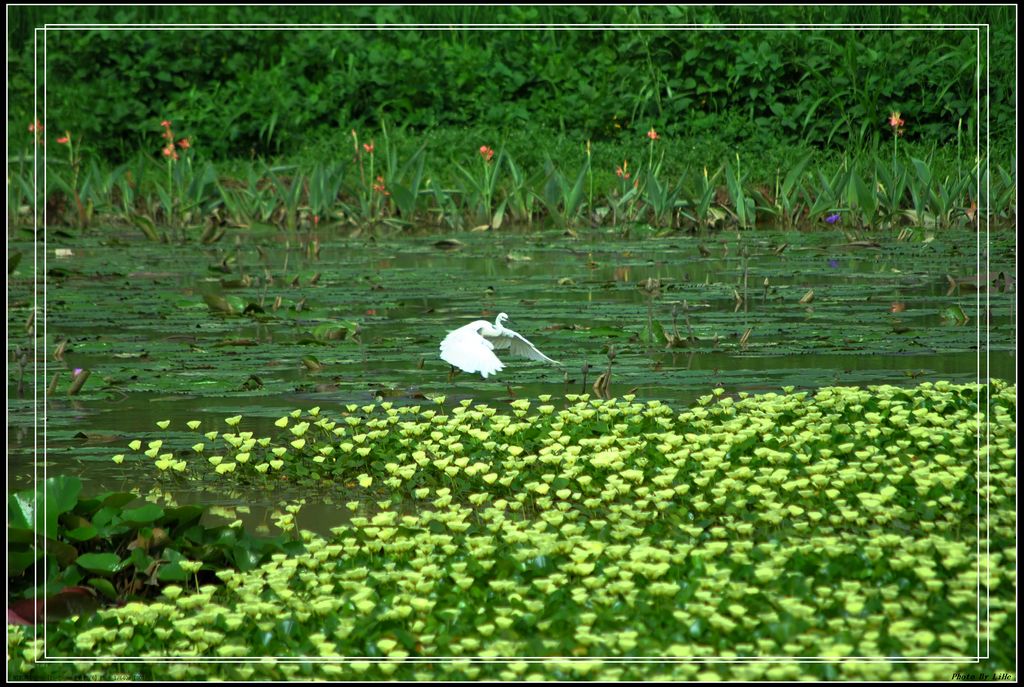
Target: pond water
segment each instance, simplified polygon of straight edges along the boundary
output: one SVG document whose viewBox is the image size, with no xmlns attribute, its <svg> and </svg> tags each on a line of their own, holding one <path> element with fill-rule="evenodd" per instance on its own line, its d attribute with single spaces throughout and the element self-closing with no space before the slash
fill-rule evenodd
<svg viewBox="0 0 1024 687">
<path fill-rule="evenodd" d="M 499 404 L 520 397 L 588 391 L 610 365 L 610 394 L 656 398 L 680 408 L 719 385 L 728 393 L 776 391 L 785 385 L 807 390 L 827 385 L 914 384 L 927 380 L 974 381 L 987 376 L 1012 380 L 1015 368 L 1015 239 L 1012 230 L 980 235 L 943 231 L 930 240 L 897 240 L 895 233 L 856 238 L 837 230 L 724 232 L 696 236 L 511 230 L 438 236 L 430 233 L 321 237 L 315 246 L 302 236 L 271 233 L 229 237 L 214 245 L 150 243 L 122 228 L 78 236 L 50 235 L 45 246 L 45 283 L 33 294 L 33 244 L 14 241 L 9 249 L 23 254 L 9 285 L 9 460 L 11 489 L 25 489 L 37 473 L 80 475 L 88 491 L 159 488 L 181 503 L 245 504 L 259 510 L 301 493 L 230 493 L 156 478 L 149 467 L 111 462 L 131 439 L 157 436 L 156 421 L 171 419 L 170 438 L 192 418 L 211 425 L 230 415 L 243 414 L 250 429 L 269 432 L 275 419 L 296 408 L 331 408 L 383 398 L 399 405 L 439 395 Z M 438 358 L 438 345 L 446 332 L 474 319 L 492 319 L 501 311 L 511 316 L 507 323 L 563 366 L 503 357 L 508 367 L 492 379 L 462 373 L 449 381 L 449 366 Z M 38 407 L 34 402 L 29 321 L 34 296 L 39 306 Z M 298 524 L 308 527 L 345 495 L 308 504 Z M 79 395 L 67 395 L 74 367 L 91 372 Z M 41 399 L 56 375 L 56 390 L 43 413 Z M 27 364 L 22 375 L 17 360 L 25 351 Z M 979 279 L 977 238 L 983 252 Z M 67 339 L 59 361 L 54 352 Z"/>
</svg>

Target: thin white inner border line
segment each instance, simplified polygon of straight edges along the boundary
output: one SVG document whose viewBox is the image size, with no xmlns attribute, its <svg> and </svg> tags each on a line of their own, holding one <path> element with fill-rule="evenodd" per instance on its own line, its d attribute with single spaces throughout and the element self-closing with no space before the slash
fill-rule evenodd
<svg viewBox="0 0 1024 687">
<path fill-rule="evenodd" d="M 548 24 L 478 24 L 474 25 L 422 24 L 310 24 L 306 25 L 244 24 L 160 24 L 156 23 L 107 25 L 94 24 L 46 23 L 42 30 L 104 30 L 115 31 L 138 30 L 210 30 L 285 30 L 304 31 L 327 30 L 367 30 L 378 31 L 401 30 L 427 30 L 450 31 L 475 30 L 517 30 L 526 31 L 549 30 L 591 31 L 596 30 L 630 31 L 640 29 L 675 29 L 715 31 L 724 29 L 749 30 L 777 30 L 781 31 L 807 29 L 840 30 L 961 30 L 981 29 L 989 25 L 981 23 L 947 24 L 937 23 L 915 24 L 832 24 L 826 25 L 804 24 L 783 25 L 779 24 L 652 24 L 618 25 L 591 24 L 583 25 Z"/>
<path fill-rule="evenodd" d="M 983 625 L 981 607 L 981 420 L 981 321 L 980 316 L 975 322 L 975 363 L 978 370 L 977 385 L 975 395 L 977 437 L 975 451 L 978 458 L 975 469 L 975 515 L 977 519 L 975 547 L 975 562 L 977 577 L 975 588 L 975 606 L 978 617 L 978 629 L 975 637 L 976 649 L 980 663 L 981 649 L 981 630 Z M 981 156 L 976 154 L 981 152 L 981 36 L 975 44 L 975 110 L 978 114 L 974 121 L 975 141 L 975 175 L 976 191 L 981 193 Z M 981 234 L 980 225 L 974 229 L 975 261 L 975 274 L 981 275 Z M 981 290 L 975 296 L 975 312 L 980 315 L 981 311 L 980 302 Z"/>
<path fill-rule="evenodd" d="M 976 35 L 976 186 L 979 199 L 981 184 L 980 148 L 981 118 L 981 28 L 986 30 L 986 58 L 990 59 L 990 25 L 985 23 L 959 24 L 792 24 L 730 24 L 696 25 L 687 24 L 587 25 L 432 24 L 390 25 L 343 24 L 309 25 L 126 24 L 113 26 L 98 24 L 45 24 L 35 29 L 34 45 L 36 72 L 33 83 L 38 92 L 38 31 L 43 31 L 43 95 L 44 105 L 43 132 L 46 128 L 47 94 L 46 84 L 47 34 L 49 30 L 206 30 L 213 28 L 224 30 L 328 30 L 337 29 L 382 31 L 387 30 L 575 30 L 580 31 L 595 30 L 686 29 L 707 31 L 728 29 L 781 31 L 807 28 L 825 30 L 974 30 Z M 991 565 L 986 557 L 987 584 L 986 595 L 986 656 L 980 656 L 981 634 L 980 483 L 977 492 L 977 569 L 978 655 L 973 657 L 638 657 L 422 657 L 395 659 L 372 657 L 254 657 L 247 659 L 180 657 L 49 657 L 45 655 L 47 630 L 44 625 L 44 654 L 40 662 L 60 663 L 87 660 L 98 662 L 151 663 L 157 661 L 190 663 L 207 662 L 228 662 L 247 663 L 263 661 L 324 663 L 373 662 L 421 663 L 470 661 L 480 663 L 520 661 L 535 662 L 576 662 L 603 661 L 631 663 L 661 662 L 680 663 L 721 663 L 781 661 L 812 663 L 858 662 L 921 663 L 979 662 L 983 658 L 989 658 L 991 639 L 989 633 Z M 44 350 L 46 339 L 46 207 L 44 202 L 43 261 L 43 328 Z M 990 65 L 986 61 L 986 169 L 990 171 L 989 91 Z M 990 175 L 986 177 L 986 250 L 990 249 L 991 181 Z M 976 303 L 979 320 L 977 324 L 977 354 L 979 393 L 981 373 L 980 289 Z M 34 402 L 38 413 L 38 337 L 35 337 Z M 989 537 L 990 495 L 986 490 L 986 537 Z M 977 465 L 980 472 L 981 421 L 979 417 L 977 444 Z M 981 240 L 979 232 L 976 239 L 978 272 L 980 276 Z M 990 489 L 990 457 L 986 455 L 986 489 Z M 44 188 L 46 188 L 46 140 L 43 136 Z M 45 455 L 47 416 L 43 414 L 43 449 Z M 38 235 L 38 194 L 37 190 L 34 215 Z M 990 422 L 986 419 L 986 447 L 990 436 Z M 991 360 L 988 344 L 985 350 L 986 364 Z M 986 310 L 986 343 L 990 334 Z M 43 360 L 43 380 L 47 375 L 47 362 Z M 32 99 L 38 115 L 37 91 Z M 986 410 L 990 409 L 990 394 L 986 393 Z M 990 541 L 986 540 L 986 556 L 990 555 Z M 46 505 L 44 489 L 43 510 L 45 523 Z M 36 245 L 36 266 L 38 266 L 38 241 Z M 39 461 L 35 461 L 34 470 L 37 475 Z M 43 472 L 46 480 L 47 467 L 44 461 Z M 986 252 L 986 268 L 991 259 Z M 990 300 L 990 294 L 986 293 L 986 306 Z M 44 618 L 47 601 L 44 594 Z M 986 367 L 986 380 L 991 376 Z M 46 565 L 46 551 L 42 557 Z M 33 292 L 38 288 L 38 277 Z M 33 630 L 38 634 L 38 623 Z"/>
<path fill-rule="evenodd" d="M 35 132 L 33 151 L 33 217 L 34 221 L 33 244 L 35 278 L 33 280 L 33 335 L 39 319 L 38 294 L 40 282 L 38 277 L 39 273 L 38 238 L 39 234 L 38 221 L 38 163 L 39 139 L 42 138 L 42 145 L 45 146 L 46 136 L 44 130 Z M 39 411 L 38 336 L 33 336 L 33 348 L 34 352 L 33 369 L 33 410 L 34 424 L 33 435 L 34 455 L 38 457 L 39 436 L 38 409 Z M 38 70 L 34 68 L 33 83 L 34 89 L 33 98 L 34 114 L 35 118 L 33 124 L 41 123 L 38 117 Z M 33 489 L 33 526 L 37 521 L 34 514 L 39 512 L 39 489 Z M 39 30 L 37 28 L 33 33 L 34 67 L 37 63 Z M 35 484 L 39 484 L 39 460 L 33 460 L 33 477 Z M 35 589 L 39 590 L 39 567 L 34 565 L 34 579 Z M 33 639 L 38 641 L 39 623 L 33 625 Z M 43 506 L 45 511 L 45 491 L 44 489 Z M 43 319 L 45 324 L 45 310 L 43 310 Z M 45 634 L 44 636 L 44 656 L 45 654 Z M 45 448 L 45 430 L 43 436 Z M 44 549 L 44 568 L 45 564 L 45 547 Z M 38 598 L 35 599 L 38 608 Z"/>
<path fill-rule="evenodd" d="M 985 562 L 985 658 L 990 658 L 992 651 L 992 537 L 991 533 L 992 481 L 992 440 L 992 400 L 991 331 L 989 325 L 991 318 L 991 275 L 989 271 L 992 252 L 992 235 L 991 231 L 992 199 L 989 191 L 985 221 L 985 383 L 986 387 L 985 400 Z M 992 130 L 991 125 L 991 92 L 985 89 L 985 152 L 991 145 Z M 987 26 L 985 32 L 985 84 L 991 80 L 991 36 Z M 990 188 L 992 164 L 991 156 L 985 155 L 985 175 Z M 981 110 L 978 109 L 978 119 L 981 120 Z"/>
<path fill-rule="evenodd" d="M 377 25 L 373 26 L 357 25 L 286 25 L 278 26 L 266 24 L 253 25 L 239 24 L 224 25 L 126 24 L 113 26 L 68 24 L 46 24 L 42 27 L 37 27 L 36 31 L 115 31 L 138 30 L 161 31 L 171 30 L 194 31 L 224 30 L 229 31 L 286 31 L 371 30 L 375 31 L 406 30 L 454 31 L 473 30 L 510 30 L 529 31 L 548 30 L 571 31 L 618 31 L 677 29 L 715 31 L 728 30 L 773 31 L 787 31 L 807 29 L 844 31 L 862 30 L 879 31 L 885 30 L 932 31 L 976 31 L 987 28 L 989 24 L 961 24 L 953 25 L 931 24 L 901 24 L 897 25 L 875 24 L 849 24 L 792 26 L 772 24 L 758 25 L 753 24 L 733 25 L 682 25 L 678 24 L 614 26 L 594 25 L 506 25 L 502 24 L 482 25 Z"/>
</svg>

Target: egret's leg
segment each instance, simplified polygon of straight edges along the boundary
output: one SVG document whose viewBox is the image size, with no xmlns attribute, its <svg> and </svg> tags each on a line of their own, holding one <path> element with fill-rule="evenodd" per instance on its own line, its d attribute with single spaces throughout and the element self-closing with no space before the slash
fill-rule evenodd
<svg viewBox="0 0 1024 687">
<path fill-rule="evenodd" d="M 448 382 L 451 383 L 454 379 L 461 371 L 461 370 L 453 365 L 450 365 L 450 371 L 448 377 Z"/>
</svg>

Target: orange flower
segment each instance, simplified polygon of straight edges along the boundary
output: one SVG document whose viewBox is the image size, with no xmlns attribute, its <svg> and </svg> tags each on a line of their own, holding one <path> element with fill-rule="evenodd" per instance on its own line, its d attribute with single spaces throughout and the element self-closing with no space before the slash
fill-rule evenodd
<svg viewBox="0 0 1024 687">
<path fill-rule="evenodd" d="M 65 136 L 57 138 L 56 141 L 59 144 L 70 144 L 70 136 L 69 132 L 65 132 Z"/>
<path fill-rule="evenodd" d="M 890 114 L 889 121 L 890 126 L 894 128 L 898 128 L 903 126 L 905 122 L 901 117 L 901 112 L 895 111 Z"/>
<path fill-rule="evenodd" d="M 173 142 L 164 147 L 162 151 L 163 155 L 170 158 L 174 160 L 178 160 L 179 156 L 176 151 Z"/>
<path fill-rule="evenodd" d="M 653 127 L 651 127 L 651 129 L 646 133 L 647 137 L 653 141 L 654 140 L 658 140 L 660 137 Z"/>
<path fill-rule="evenodd" d="M 369 143 L 364 143 L 363 146 L 364 150 L 368 153 L 372 154 L 374 151 L 374 144 L 372 141 Z"/>
<path fill-rule="evenodd" d="M 486 162 L 489 162 L 493 159 L 494 153 L 493 149 L 485 145 L 480 147 L 479 152 Z"/>
<path fill-rule="evenodd" d="M 628 162 L 624 160 L 623 165 L 616 167 L 616 175 L 621 178 L 628 179 L 630 178 L 630 174 L 628 172 Z"/>
<path fill-rule="evenodd" d="M 377 175 L 377 183 L 373 185 L 373 189 L 378 192 L 386 196 L 390 195 L 386 188 L 383 176 Z"/>
<path fill-rule="evenodd" d="M 172 124 L 170 120 L 163 120 L 160 125 L 165 128 L 170 128 Z"/>
<path fill-rule="evenodd" d="M 43 125 L 37 120 L 34 124 L 30 124 L 28 128 L 28 132 L 42 132 L 44 129 Z"/>
<path fill-rule="evenodd" d="M 177 145 L 178 147 L 183 149 L 187 149 L 191 147 L 190 144 L 189 140 L 186 138 L 184 138 L 179 141 L 178 141 Z"/>
</svg>

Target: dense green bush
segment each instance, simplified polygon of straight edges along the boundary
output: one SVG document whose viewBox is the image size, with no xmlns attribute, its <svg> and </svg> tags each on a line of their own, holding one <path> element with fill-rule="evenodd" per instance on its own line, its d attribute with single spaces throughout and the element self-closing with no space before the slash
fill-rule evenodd
<svg viewBox="0 0 1024 687">
<path fill-rule="evenodd" d="M 972 131 L 976 115 L 977 32 L 973 29 L 923 30 L 640 30 L 627 27 L 635 24 L 946 22 L 992 22 L 991 120 L 995 142 L 1008 147 L 1014 124 L 1013 17 L 1006 8 L 762 8 L 756 13 L 738 8 L 518 8 L 312 8 L 254 7 L 30 7 L 12 8 L 10 26 L 9 126 L 22 129 L 32 120 L 33 28 L 46 23 L 410 23 L 618 24 L 627 28 L 561 31 L 553 29 L 331 31 L 327 30 L 49 30 L 46 34 L 46 123 L 51 131 L 73 130 L 108 157 L 121 161 L 140 146 L 159 147 L 159 122 L 166 117 L 187 124 L 213 157 L 294 153 L 313 132 L 378 125 L 384 117 L 419 129 L 473 125 L 504 133 L 534 127 L 555 129 L 595 141 L 654 126 L 669 135 L 714 133 L 728 140 L 789 141 L 818 146 L 875 147 L 886 140 L 885 118 L 892 109 L 905 113 L 907 140 L 942 144 L 955 140 L 959 122 Z"/>
</svg>

